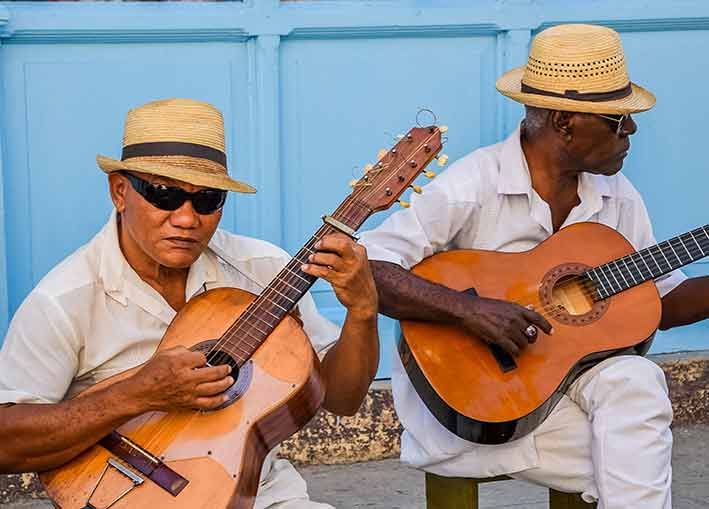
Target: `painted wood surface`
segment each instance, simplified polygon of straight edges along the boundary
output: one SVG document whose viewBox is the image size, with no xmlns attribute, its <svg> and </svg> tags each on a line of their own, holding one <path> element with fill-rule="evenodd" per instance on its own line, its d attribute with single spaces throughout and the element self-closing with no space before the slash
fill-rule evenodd
<svg viewBox="0 0 709 509">
<path fill-rule="evenodd" d="M 264 238 L 295 252 L 320 221 L 348 193 L 347 183 L 401 132 L 414 125 L 418 108 L 434 109 L 440 123 L 450 126 L 446 150 L 452 161 L 478 147 L 501 140 L 518 123 L 522 109 L 494 91 L 494 80 L 505 70 L 524 63 L 530 38 L 542 28 L 561 22 L 596 22 L 621 30 L 632 78 L 657 94 L 657 108 L 636 118 L 640 128 L 624 170 L 646 199 L 658 240 L 707 222 L 706 192 L 709 188 L 703 122 L 709 111 L 702 84 L 709 73 L 704 57 L 709 49 L 709 3 L 699 0 L 562 1 L 558 0 L 314 0 L 306 1 L 248 0 L 210 3 L 92 2 L 0 2 L 0 332 L 27 294 L 49 269 L 95 234 L 108 217 L 110 204 L 104 175 L 95 167 L 95 154 L 119 156 L 123 118 L 127 109 L 154 99 L 179 96 L 211 101 L 225 113 L 230 171 L 259 188 L 257 196 L 230 196 L 222 225 L 229 230 Z M 709 325 L 702 324 L 659 335 L 653 349 L 658 352 L 709 348 Z M 339 322 L 344 313 L 328 286 L 318 282 L 313 291 L 323 313 Z M 382 317 L 383 354 L 379 377 L 389 375 L 395 323 Z M 689 275 L 709 274 L 709 265 L 698 263 L 686 269 Z M 380 214 L 363 227 L 373 227 L 385 217 Z"/>
</svg>

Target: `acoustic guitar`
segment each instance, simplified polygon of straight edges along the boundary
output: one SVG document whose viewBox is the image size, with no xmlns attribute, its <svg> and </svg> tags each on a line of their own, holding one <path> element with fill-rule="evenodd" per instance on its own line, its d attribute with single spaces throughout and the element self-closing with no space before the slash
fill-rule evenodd
<svg viewBox="0 0 709 509">
<path fill-rule="evenodd" d="M 552 323 L 555 332 L 549 336 L 540 331 L 537 340 L 514 357 L 453 325 L 418 321 L 402 321 L 398 350 L 405 369 L 415 389 L 431 412 L 444 427 L 463 439 L 482 444 L 501 444 L 521 437 L 532 431 L 547 417 L 574 379 L 601 360 L 620 354 L 645 354 L 660 322 L 661 302 L 653 280 L 709 254 L 709 225 L 697 229 L 637 252 L 624 237 L 609 227 L 595 223 L 578 223 L 564 228 L 531 250 L 517 254 L 477 250 L 454 250 L 430 256 L 413 268 L 414 274 L 456 290 L 532 306 Z"/>
<path fill-rule="evenodd" d="M 235 288 L 214 289 L 192 298 L 173 319 L 158 347 L 158 351 L 180 346 L 205 353 L 210 365 L 229 364 L 236 382 L 227 390 L 228 400 L 217 410 L 205 412 L 197 411 L 149 412 L 133 419 L 62 467 L 39 475 L 57 507 L 64 509 L 193 509 L 252 508 L 262 464 L 269 450 L 306 424 L 321 406 L 325 392 L 317 358 L 305 333 L 291 313 L 316 279 L 300 270 L 318 240 L 330 233 L 340 231 L 351 235 L 373 212 L 389 208 L 440 151 L 442 126 L 414 127 L 388 151 L 382 151 L 376 164 L 367 166 L 365 176 L 353 183 L 354 190 L 331 215 L 323 217 L 324 224 L 258 297 Z M 137 367 L 100 382 L 78 396 L 100 389 L 124 379 L 136 371 Z"/>
</svg>

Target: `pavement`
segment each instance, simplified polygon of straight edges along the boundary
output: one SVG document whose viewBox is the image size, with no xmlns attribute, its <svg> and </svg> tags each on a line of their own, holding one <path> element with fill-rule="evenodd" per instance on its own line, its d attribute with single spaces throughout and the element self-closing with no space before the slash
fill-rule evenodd
<svg viewBox="0 0 709 509">
<path fill-rule="evenodd" d="M 340 509 L 425 509 L 424 474 L 420 471 L 404 467 L 396 460 L 382 460 L 348 465 L 312 466 L 299 469 L 307 481 L 312 500 L 326 502 Z M 697 425 L 674 430 L 673 467 L 673 509 L 709 509 L 709 425 Z M 480 509 L 548 509 L 548 491 L 544 488 L 521 481 L 508 480 L 480 485 Z"/>
<path fill-rule="evenodd" d="M 340 509 L 421 509 L 425 508 L 424 476 L 422 472 L 401 466 L 396 459 L 351 464 L 347 465 L 309 466 L 299 468 L 308 483 L 311 499 L 326 502 Z M 673 472 L 673 509 L 709 509 L 709 425 L 696 425 L 674 429 Z M 480 509 L 548 509 L 547 491 L 543 488 L 520 481 L 501 481 L 482 485 L 480 489 Z M 5 509 L 51 509 L 49 502 L 35 499 L 0 505 Z"/>
</svg>

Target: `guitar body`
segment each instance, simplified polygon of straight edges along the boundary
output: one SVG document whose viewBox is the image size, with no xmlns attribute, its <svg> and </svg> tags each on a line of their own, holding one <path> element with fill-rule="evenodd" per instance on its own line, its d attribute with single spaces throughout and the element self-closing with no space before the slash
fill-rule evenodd
<svg viewBox="0 0 709 509">
<path fill-rule="evenodd" d="M 262 463 L 268 451 L 308 422 L 320 406 L 324 397 L 324 389 L 319 374 L 319 364 L 307 337 L 295 319 L 288 316 L 278 325 L 265 342 L 240 369 L 235 384 L 227 391 L 232 399 L 224 408 L 209 412 L 187 411 L 146 413 L 124 424 L 116 431 L 162 462 L 163 466 L 154 475 L 179 493 L 173 494 L 138 472 L 144 481 L 119 500 L 111 509 L 145 508 L 156 509 L 192 509 L 251 508 L 257 490 Z M 221 288 L 206 292 L 190 300 L 174 319 L 158 347 L 158 351 L 178 346 L 207 351 L 255 297 L 251 294 L 234 288 Z M 62 467 L 39 475 L 56 506 L 65 509 L 80 509 L 88 507 L 87 502 L 109 459 L 117 456 L 100 445 L 96 445 Z M 131 486 L 131 480 L 114 468 L 108 468 L 91 498 L 92 507 L 103 508 Z M 100 389 L 126 378 L 138 367 L 100 382 L 82 394 Z M 144 462 L 145 458 L 135 452 L 134 458 Z"/>
<path fill-rule="evenodd" d="M 454 250 L 430 256 L 412 270 L 421 277 L 460 291 L 474 288 L 480 296 L 533 305 L 537 311 L 563 305 L 565 309 L 546 315 L 555 330 L 551 336 L 540 331 L 536 343 L 530 345 L 517 357 L 500 361 L 485 342 L 452 325 L 414 321 L 401 321 L 402 334 L 398 347 L 403 364 L 417 392 L 428 408 L 447 429 L 464 439 L 481 444 L 501 444 L 528 434 L 546 418 L 567 388 L 578 375 L 601 360 L 622 353 L 645 353 L 660 321 L 661 303 L 656 287 L 650 280 L 596 303 L 589 298 L 581 284 L 570 280 L 576 274 L 634 252 L 632 245 L 614 230 L 597 223 L 579 223 L 563 229 L 530 251 L 519 253 L 505 253 L 477 250 Z"/>
</svg>

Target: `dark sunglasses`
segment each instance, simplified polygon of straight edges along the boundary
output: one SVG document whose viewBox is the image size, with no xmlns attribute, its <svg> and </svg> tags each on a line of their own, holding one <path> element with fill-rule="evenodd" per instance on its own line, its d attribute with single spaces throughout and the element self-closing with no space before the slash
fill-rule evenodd
<svg viewBox="0 0 709 509">
<path fill-rule="evenodd" d="M 609 124 L 614 128 L 616 135 L 620 135 L 625 123 L 630 116 L 629 114 L 596 114 L 600 117 L 608 121 Z"/>
<path fill-rule="evenodd" d="M 213 189 L 206 189 L 190 193 L 178 187 L 173 187 L 160 184 L 154 184 L 136 176 L 126 172 L 121 172 L 130 182 L 134 190 L 138 193 L 147 201 L 157 208 L 162 210 L 171 211 L 177 210 L 188 200 L 190 200 L 193 208 L 198 214 L 205 215 L 211 214 L 222 208 L 225 202 L 227 192 L 223 190 Z"/>
</svg>

